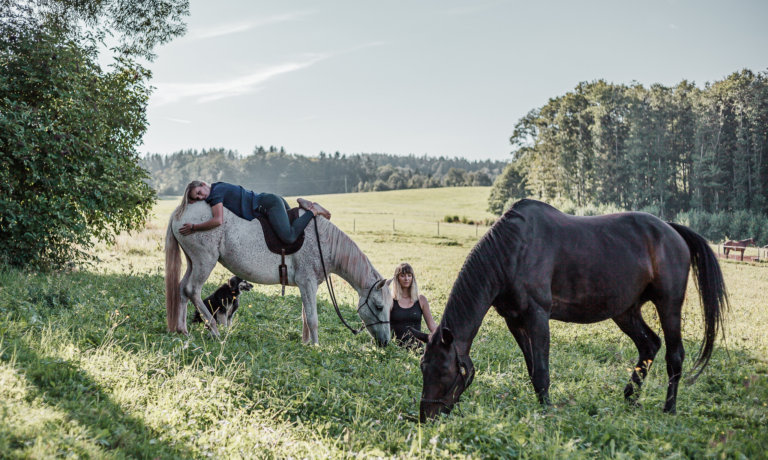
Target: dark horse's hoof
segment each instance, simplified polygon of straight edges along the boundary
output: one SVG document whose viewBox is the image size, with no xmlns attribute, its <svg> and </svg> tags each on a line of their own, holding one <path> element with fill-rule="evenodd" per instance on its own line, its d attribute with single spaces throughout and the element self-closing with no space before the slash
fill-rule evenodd
<svg viewBox="0 0 768 460">
<path fill-rule="evenodd" d="M 672 415 L 676 415 L 676 407 L 667 408 L 669 407 L 664 407 L 663 412 Z"/>
</svg>

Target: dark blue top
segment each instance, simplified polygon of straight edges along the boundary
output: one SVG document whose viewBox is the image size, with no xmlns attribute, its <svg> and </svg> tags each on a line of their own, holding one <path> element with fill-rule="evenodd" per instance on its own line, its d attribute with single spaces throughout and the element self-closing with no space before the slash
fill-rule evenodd
<svg viewBox="0 0 768 460">
<path fill-rule="evenodd" d="M 263 194 L 244 189 L 242 186 L 221 182 L 211 184 L 210 195 L 204 200 L 211 206 L 220 203 L 226 208 L 238 216 L 250 221 L 257 217 L 260 198 Z"/>
</svg>

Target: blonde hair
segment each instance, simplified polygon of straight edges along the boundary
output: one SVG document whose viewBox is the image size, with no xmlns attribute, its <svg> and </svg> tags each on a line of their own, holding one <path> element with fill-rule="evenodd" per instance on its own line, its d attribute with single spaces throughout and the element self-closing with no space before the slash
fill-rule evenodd
<svg viewBox="0 0 768 460">
<path fill-rule="evenodd" d="M 190 182 L 186 187 L 183 195 L 181 204 L 177 208 L 174 214 L 174 218 L 179 219 L 186 209 L 189 201 L 189 194 L 191 190 L 197 187 L 208 185 L 207 183 L 203 181 L 196 180 Z"/>
<path fill-rule="evenodd" d="M 409 291 L 408 296 L 415 301 L 419 298 L 419 293 L 415 274 L 410 264 L 406 263 L 401 263 L 395 268 L 393 280 L 391 284 L 392 288 L 392 295 L 394 300 L 400 300 L 403 296 L 402 288 L 399 282 L 398 276 L 403 273 L 412 275 L 412 282 Z"/>
</svg>

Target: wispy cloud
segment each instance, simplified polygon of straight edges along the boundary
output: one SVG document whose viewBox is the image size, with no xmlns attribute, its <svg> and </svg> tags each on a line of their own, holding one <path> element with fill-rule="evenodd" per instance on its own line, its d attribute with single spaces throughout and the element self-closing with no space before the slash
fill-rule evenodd
<svg viewBox="0 0 768 460">
<path fill-rule="evenodd" d="M 256 19 L 240 21 L 226 24 L 222 24 L 192 31 L 188 37 L 189 40 L 193 40 L 206 39 L 244 32 L 252 29 L 264 26 L 300 20 L 312 14 L 308 12 L 293 12 Z"/>
<path fill-rule="evenodd" d="M 249 74 L 221 81 L 202 83 L 165 83 L 159 82 L 155 85 L 157 89 L 153 97 L 156 106 L 160 106 L 191 98 L 195 99 L 197 103 L 204 103 L 230 97 L 239 96 L 255 92 L 260 89 L 259 85 L 275 77 L 307 68 L 331 56 L 323 54 L 314 54 L 302 60 L 280 64 L 259 70 Z"/>
</svg>

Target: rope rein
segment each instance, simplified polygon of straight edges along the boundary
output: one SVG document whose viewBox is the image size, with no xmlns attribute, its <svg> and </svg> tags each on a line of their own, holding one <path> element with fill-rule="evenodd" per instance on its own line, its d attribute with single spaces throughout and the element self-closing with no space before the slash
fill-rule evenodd
<svg viewBox="0 0 768 460">
<path fill-rule="evenodd" d="M 367 324 L 363 320 L 363 326 L 358 329 L 352 328 L 342 316 L 339 309 L 332 283 L 326 269 L 322 250 L 316 216 L 313 219 L 318 248 L 320 256 L 323 273 L 333 305 L 337 315 L 343 324 L 355 335 L 359 334 L 363 330 L 368 327 L 371 327 L 380 324 L 388 324 L 390 321 L 379 321 L 371 324 Z M 357 312 L 365 305 L 373 313 L 375 317 L 377 316 L 368 303 L 370 296 L 374 288 L 381 280 L 376 280 L 368 291 L 365 302 L 358 307 Z"/>
</svg>

